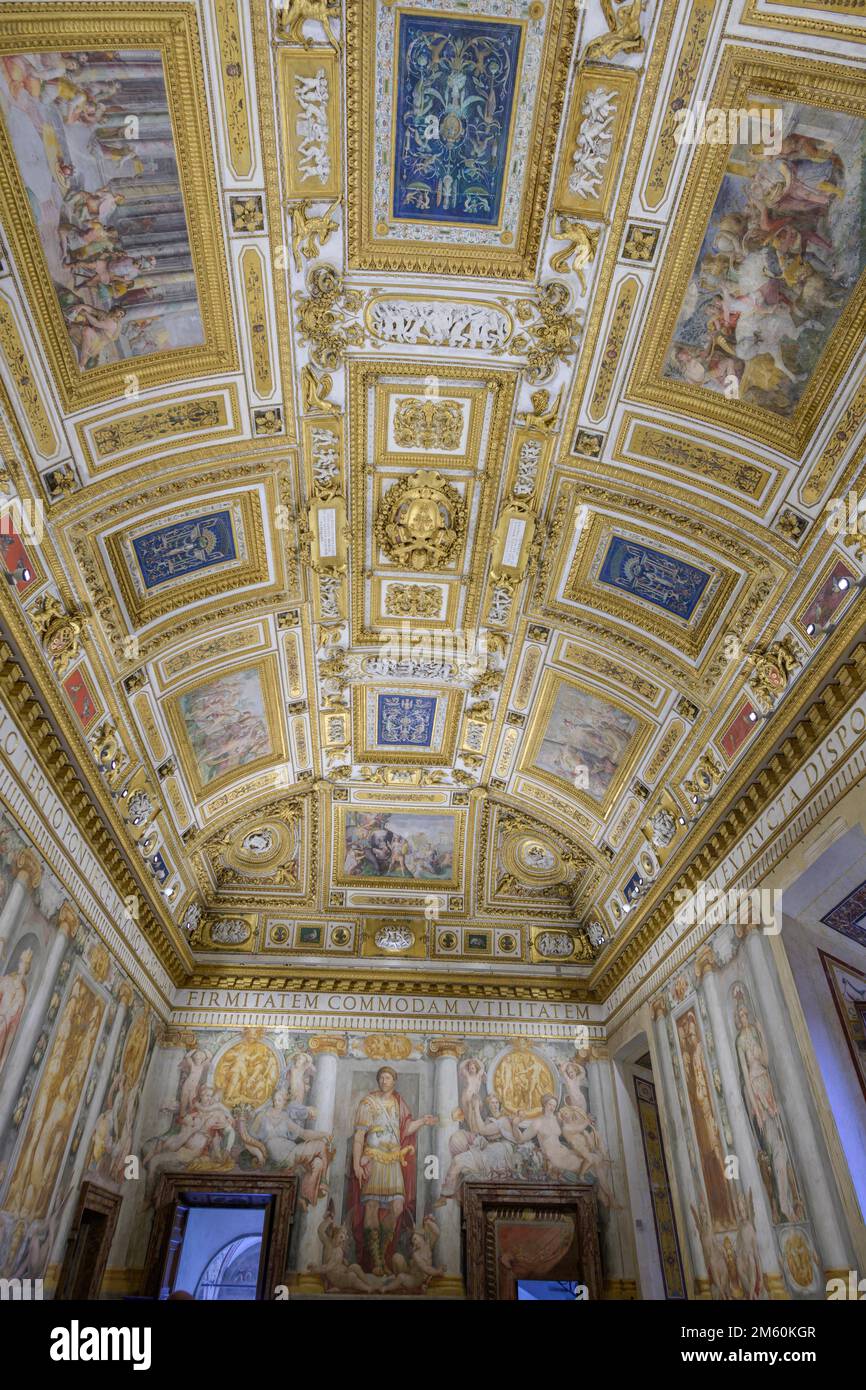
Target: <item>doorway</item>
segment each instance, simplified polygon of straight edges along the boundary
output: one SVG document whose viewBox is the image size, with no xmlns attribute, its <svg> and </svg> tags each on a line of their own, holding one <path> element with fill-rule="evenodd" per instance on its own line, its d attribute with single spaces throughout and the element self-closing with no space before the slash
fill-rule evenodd
<svg viewBox="0 0 866 1390">
<path fill-rule="evenodd" d="M 86 1180 L 82 1185 L 66 1245 L 66 1249 L 54 1299 L 91 1301 L 98 1298 L 115 1230 L 121 1202 L 121 1196 Z"/>
<path fill-rule="evenodd" d="M 272 1300 L 286 1283 L 286 1266 L 291 1222 L 295 1205 L 297 1181 L 296 1177 L 206 1176 L 164 1173 L 157 1188 L 154 1218 L 146 1261 L 145 1294 L 160 1300 L 180 1295 L 200 1301 Z"/>
<path fill-rule="evenodd" d="M 186 1291 L 199 1301 L 248 1301 L 256 1298 L 260 1280 L 263 1229 L 266 1215 L 264 1205 L 232 1207 L 209 1206 L 192 1207 L 188 1213 L 171 1293 Z"/>
<path fill-rule="evenodd" d="M 572 1300 L 576 1284 L 582 1287 L 582 1296 L 594 1299 L 601 1297 L 602 1279 L 595 1192 L 590 1184 L 508 1183 L 467 1181 L 463 1185 L 463 1214 L 465 1230 L 465 1264 L 467 1296 L 471 1299 L 505 1301 L 540 1297 L 540 1285 L 568 1284 Z"/>
</svg>

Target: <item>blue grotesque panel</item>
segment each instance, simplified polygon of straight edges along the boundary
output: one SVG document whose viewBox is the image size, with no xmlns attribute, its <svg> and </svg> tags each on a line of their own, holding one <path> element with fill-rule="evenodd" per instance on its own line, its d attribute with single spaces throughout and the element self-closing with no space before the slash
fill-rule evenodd
<svg viewBox="0 0 866 1390">
<path fill-rule="evenodd" d="M 674 616 L 686 620 L 690 619 L 710 578 L 708 573 L 671 556 L 617 536 L 613 536 L 599 574 L 599 581 L 655 604 Z"/>
<path fill-rule="evenodd" d="M 235 539 L 230 510 L 226 510 L 181 521 L 148 532 L 134 539 L 133 545 L 146 589 L 151 590 L 164 583 L 236 559 Z"/>
<path fill-rule="evenodd" d="M 522 32 L 522 25 L 478 19 L 457 19 L 447 14 L 400 14 L 397 50 L 397 103 L 394 142 L 393 215 L 398 218 L 490 226 L 500 221 Z"/>
<path fill-rule="evenodd" d="M 433 731 L 437 701 L 435 697 L 380 695 L 378 699 L 378 721 L 377 740 L 380 745 L 407 745 L 421 747 L 430 747 Z"/>
</svg>

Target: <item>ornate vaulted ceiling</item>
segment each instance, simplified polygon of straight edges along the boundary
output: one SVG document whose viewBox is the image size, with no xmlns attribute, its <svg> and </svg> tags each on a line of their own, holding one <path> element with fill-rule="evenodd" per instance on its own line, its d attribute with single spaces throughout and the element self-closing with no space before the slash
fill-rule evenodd
<svg viewBox="0 0 866 1390">
<path fill-rule="evenodd" d="M 340 4 L 204 2 L 0 5 L 0 185 L 4 232 L 0 278 L 0 404 L 6 499 L 4 622 L 14 654 L 34 671 L 66 750 L 84 771 L 149 900 L 148 933 L 175 973 L 371 971 L 545 985 L 604 979 L 645 913 L 749 779 L 855 631 L 859 544 L 826 523 L 828 503 L 856 482 L 862 450 L 866 92 L 861 6 L 758 0 L 574 4 L 572 0 L 346 0 Z M 780 121 L 772 148 L 738 127 L 716 142 L 708 122 L 683 139 L 683 112 L 717 108 Z"/>
</svg>

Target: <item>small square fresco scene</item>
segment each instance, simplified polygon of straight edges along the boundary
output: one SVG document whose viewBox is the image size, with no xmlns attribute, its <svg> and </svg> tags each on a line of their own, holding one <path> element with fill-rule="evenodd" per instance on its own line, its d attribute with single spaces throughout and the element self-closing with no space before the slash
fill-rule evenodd
<svg viewBox="0 0 866 1390">
<path fill-rule="evenodd" d="M 259 670 L 255 668 L 231 672 L 180 696 L 179 711 L 196 763 L 199 778 L 204 786 L 252 762 L 269 755 L 273 751 Z"/>
<path fill-rule="evenodd" d="M 559 688 L 533 765 L 538 769 L 585 789 L 596 801 L 603 798 L 619 769 L 632 737 L 638 729 L 638 721 L 626 712 L 591 693 L 564 683 Z"/>
</svg>

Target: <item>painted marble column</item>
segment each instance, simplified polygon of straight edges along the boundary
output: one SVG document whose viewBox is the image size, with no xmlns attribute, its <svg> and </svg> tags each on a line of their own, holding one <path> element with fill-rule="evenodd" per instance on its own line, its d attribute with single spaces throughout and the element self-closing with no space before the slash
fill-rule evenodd
<svg viewBox="0 0 866 1390">
<path fill-rule="evenodd" d="M 315 1072 L 308 1103 L 317 1113 L 307 1121 L 305 1128 L 330 1134 L 333 1142 L 338 1058 L 346 1056 L 348 1049 L 347 1039 L 341 1034 L 319 1034 L 309 1038 L 308 1049 L 316 1058 Z M 301 1279 L 306 1275 L 308 1265 L 321 1263 L 322 1249 L 316 1232 L 325 1212 L 324 1193 L 316 1205 L 298 1216 L 299 1231 L 295 1259 L 295 1266 Z M 335 1209 L 339 1220 L 339 1201 L 335 1199 Z"/>
<path fill-rule="evenodd" d="M 436 1188 L 437 1198 L 442 1195 L 442 1188 L 452 1160 L 449 1141 L 460 1125 L 454 1115 L 459 1106 L 459 1089 L 457 1063 L 465 1049 L 464 1043 L 458 1039 L 449 1037 L 432 1038 L 428 1044 L 428 1055 L 434 1059 L 434 1108 L 438 1122 L 435 1131 L 439 1178 Z M 437 1207 L 433 1213 L 440 1233 L 434 1252 L 434 1263 L 447 1271 L 445 1278 L 449 1284 L 458 1283 L 462 1286 L 461 1265 L 461 1209 L 457 1200 L 448 1200 L 443 1206 Z M 423 1214 L 419 1211 L 416 1215 L 420 1221 Z M 419 1189 L 422 1175 L 419 1171 Z"/>
<path fill-rule="evenodd" d="M 0 1135 L 4 1132 L 18 1100 L 19 1090 L 29 1068 L 35 1044 L 42 1029 L 47 1008 L 56 983 L 56 976 L 69 942 L 78 930 L 79 920 L 77 908 L 67 899 L 58 910 L 57 931 L 50 945 L 38 986 L 27 1001 L 25 1012 L 5 1065 L 0 1090 Z"/>
<path fill-rule="evenodd" d="M 113 1068 L 113 1063 L 123 1025 L 133 1001 L 133 994 L 130 986 L 125 981 L 117 990 L 117 1005 L 109 1034 L 100 1061 L 100 1050 L 97 1046 L 98 1080 L 80 1130 L 80 1138 L 73 1171 L 65 1192 L 76 1192 L 88 1158 L 94 1128 L 101 1112 Z M 59 1230 L 52 1257 L 61 1260 L 66 1230 Z M 66 1215 L 71 1219 L 72 1209 L 71 1204 Z"/>
<path fill-rule="evenodd" d="M 9 940 L 20 922 L 29 893 L 35 892 L 41 882 L 42 870 L 41 861 L 32 849 L 26 847 L 16 855 L 16 875 L 7 898 L 0 913 L 0 966 L 4 961 Z"/>
<path fill-rule="evenodd" d="M 133 1001 L 133 994 L 129 985 L 124 981 L 117 991 L 117 1005 L 104 1052 L 103 1061 L 100 1067 L 99 1078 L 85 1118 L 72 1185 L 75 1186 L 85 1165 L 95 1124 L 101 1113 L 111 1076 L 119 1038 L 123 1025 Z"/>
<path fill-rule="evenodd" d="M 622 1221 L 624 1215 L 630 1220 L 630 1208 L 624 1182 L 624 1170 L 611 1065 L 606 1047 L 592 1045 L 588 1052 L 577 1052 L 578 1061 L 586 1065 L 590 1110 L 601 1132 L 607 1153 L 611 1161 L 607 1180 L 614 1200 L 603 1226 L 605 1297 L 633 1296 L 633 1292 L 625 1286 L 634 1281 L 634 1265 L 630 1235 L 624 1240 Z M 600 1214 L 605 1210 L 601 1198 L 596 1198 Z"/>
<path fill-rule="evenodd" d="M 839 1205 L 834 1199 L 832 1180 L 828 1182 L 829 1158 L 817 1125 L 817 1118 L 809 1104 L 809 1081 L 793 1031 L 789 1025 L 780 983 L 768 942 L 758 924 L 748 923 L 735 927 L 738 936 L 744 939 L 744 950 L 752 972 L 763 1021 L 771 1042 L 773 1070 L 780 1083 L 787 1129 L 797 1160 L 797 1171 L 825 1270 L 851 1267 L 853 1253 L 848 1240 Z"/>
<path fill-rule="evenodd" d="M 659 1093 L 664 1097 L 666 1116 L 669 1120 L 667 1131 L 663 1132 L 678 1191 L 681 1222 L 685 1229 L 680 1231 L 681 1245 L 688 1248 L 695 1277 L 708 1287 L 709 1277 L 703 1253 L 689 1217 L 690 1208 L 700 1209 L 691 1167 L 685 1147 L 685 1140 L 667 1028 L 668 999 L 663 995 L 651 1000 L 650 1007 L 660 1072 Z M 692 1290 L 692 1298 L 698 1290 Z"/>
<path fill-rule="evenodd" d="M 755 1154 L 754 1137 L 741 1097 L 737 1060 L 731 1043 L 725 1015 L 725 1006 L 716 972 L 721 966 L 711 945 L 706 944 L 695 959 L 695 977 L 701 983 L 715 1042 L 715 1053 L 727 1106 L 735 1153 L 739 1161 L 740 1183 L 744 1196 L 751 1192 L 754 1202 L 755 1228 L 767 1293 L 771 1295 L 785 1287 L 778 1261 L 777 1247 L 765 1190 Z"/>
</svg>

